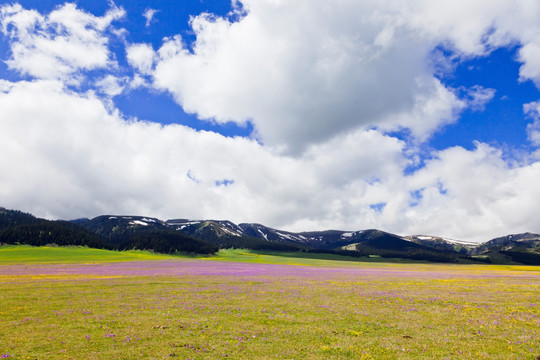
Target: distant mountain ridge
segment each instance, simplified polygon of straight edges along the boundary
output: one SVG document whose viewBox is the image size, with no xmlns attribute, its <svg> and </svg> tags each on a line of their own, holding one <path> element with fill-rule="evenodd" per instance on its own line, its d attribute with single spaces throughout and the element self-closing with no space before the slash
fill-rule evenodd
<svg viewBox="0 0 540 360">
<path fill-rule="evenodd" d="M 530 233 L 509 235 L 481 243 L 452 239 L 429 235 L 419 235 L 401 236 L 374 229 L 352 231 L 334 230 L 303 232 L 296 233 L 272 228 L 256 223 L 244 223 L 236 224 L 227 220 L 207 220 L 173 219 L 164 222 L 169 226 L 179 231 L 207 240 L 213 239 L 236 238 L 254 238 L 272 243 L 294 246 L 304 250 L 326 250 L 355 252 L 359 255 L 370 254 L 374 255 L 402 257 L 407 256 L 414 259 L 427 259 L 433 261 L 455 261 L 461 259 L 472 259 L 476 261 L 504 263 L 517 263 L 515 254 L 507 251 L 517 251 L 526 252 L 533 260 L 528 259 L 526 263 L 536 263 L 540 265 L 540 235 Z"/>
<path fill-rule="evenodd" d="M 103 215 L 90 219 L 77 219 L 70 222 L 55 222 L 37 218 L 19 211 L 0 208 L 0 243 L 13 243 L 17 237 L 26 239 L 26 244 L 32 236 L 39 236 L 39 228 L 49 226 L 62 227 L 67 223 L 75 234 L 72 238 L 91 237 L 93 246 L 120 249 L 138 248 L 171 253 L 178 251 L 211 253 L 220 248 L 245 248 L 259 250 L 284 251 L 325 252 L 358 257 L 363 256 L 378 256 L 442 262 L 458 262 L 511 263 L 540 265 L 540 235 L 531 233 L 513 234 L 493 239 L 480 244 L 430 235 L 418 235 L 402 236 L 375 229 L 353 231 L 331 230 L 322 231 L 292 232 L 271 228 L 257 223 L 244 223 L 236 224 L 227 220 L 206 220 L 172 219 L 164 221 L 154 217 L 123 215 Z M 34 227 L 27 237 L 20 235 L 21 225 Z M 52 237 L 46 241 L 53 241 Z"/>
<path fill-rule="evenodd" d="M 209 254 L 217 252 L 218 248 L 201 240 L 173 230 L 156 219 L 135 216 L 127 217 L 102 216 L 92 219 L 77 219 L 73 221 L 53 221 L 37 218 L 31 215 L 19 211 L 0 208 L 0 244 L 24 244 L 36 246 L 54 245 L 65 246 L 85 246 L 97 248 L 121 250 L 136 249 L 153 251 L 172 254 L 178 252 Z"/>
</svg>

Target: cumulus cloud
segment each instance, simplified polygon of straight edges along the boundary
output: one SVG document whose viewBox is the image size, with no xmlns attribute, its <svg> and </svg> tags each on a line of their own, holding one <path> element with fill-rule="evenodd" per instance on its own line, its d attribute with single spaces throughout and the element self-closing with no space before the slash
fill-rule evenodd
<svg viewBox="0 0 540 360">
<path fill-rule="evenodd" d="M 389 131 L 394 129 L 405 128 L 409 129 L 413 136 L 420 141 L 425 141 L 438 127 L 456 122 L 461 111 L 465 109 L 468 105 L 467 101 L 459 98 L 454 91 L 449 90 L 438 80 L 434 78 L 422 86 L 426 89 L 431 89 L 426 93 L 420 93 L 416 94 L 412 108 L 404 109 L 403 111 L 391 114 L 378 123 L 378 128 Z"/>
<path fill-rule="evenodd" d="M 372 131 L 352 134 L 344 142 L 327 144 L 325 148 L 312 148 L 307 158 L 297 159 L 281 156 L 252 140 L 241 138 L 228 138 L 212 132 L 200 132 L 178 125 L 165 126 L 141 121 L 126 121 L 116 112 L 111 112 L 93 93 L 79 94 L 67 91 L 58 81 L 16 82 L 0 94 L 0 124 L 3 130 L 0 136 L 0 152 L 12 155 L 1 158 L 0 165 L 5 171 L 0 181 L 0 194 L 5 206 L 15 206 L 40 215 L 63 218 L 114 212 L 150 214 L 165 217 L 189 216 L 194 217 L 227 217 L 239 221 L 267 221 L 272 224 L 290 225 L 305 215 L 301 209 L 309 208 L 314 221 L 331 210 L 322 205 L 332 202 L 346 214 L 348 200 L 342 202 L 344 188 L 355 188 L 358 194 L 365 194 L 369 185 L 363 178 L 388 179 L 400 171 L 400 163 L 406 161 L 401 154 L 402 144 L 397 140 Z M 385 159 L 396 159 L 383 167 L 373 166 Z M 366 150 L 376 146 L 380 149 L 375 155 Z M 218 186 L 224 179 L 228 180 L 228 186 Z M 350 166 L 361 162 L 364 166 Z"/>
<path fill-rule="evenodd" d="M 479 112 L 493 96 L 493 90 L 477 86 L 465 91 L 445 87 L 433 76 L 443 67 L 448 69 L 447 58 L 462 59 L 487 55 L 498 47 L 520 45 L 520 79 L 538 81 L 540 68 L 535 49 L 540 48 L 540 27 L 537 22 L 540 12 L 535 2 L 464 0 L 443 3 L 424 0 L 411 0 L 399 2 L 375 1 L 347 1 L 336 3 L 305 1 L 285 2 L 244 0 L 239 22 L 204 13 L 191 19 L 191 25 L 196 36 L 192 49 L 177 36 L 168 39 L 160 50 L 154 73 L 155 86 L 172 93 L 185 110 L 210 121 L 243 123 L 250 120 L 264 143 L 285 146 L 293 153 L 303 150 L 310 144 L 327 140 L 333 136 L 359 128 L 409 129 L 418 140 L 424 141 L 446 124 L 455 122 L 461 111 L 468 107 Z M 449 51 L 450 55 L 433 57 L 440 46 Z"/>
<path fill-rule="evenodd" d="M 246 16 L 237 22 L 204 14 L 193 18 L 190 23 L 197 37 L 191 53 L 178 36 L 167 41 L 159 51 L 159 58 L 154 72 L 155 86 L 171 92 L 186 111 L 195 113 L 202 118 L 223 122 L 232 121 L 240 123 L 252 121 L 261 139 L 267 144 L 288 146 L 293 152 L 304 149 L 308 144 L 324 141 L 337 134 L 350 130 L 377 125 L 379 121 L 415 108 L 420 97 L 425 103 L 432 93 L 434 80 L 425 65 L 429 44 L 395 22 L 395 17 L 377 14 L 379 7 L 376 2 L 341 2 L 330 5 L 311 1 L 282 2 L 260 1 L 243 1 Z M 439 125 L 438 119 L 430 118 L 422 128 L 425 133 L 431 131 Z M 413 125 L 403 122 L 404 127 Z"/>
<path fill-rule="evenodd" d="M 260 222 L 279 228 L 298 230 L 338 228 L 351 230 L 377 228 L 404 234 L 428 232 L 452 237 L 479 241 L 510 232 L 540 231 L 535 215 L 540 209 L 536 200 L 540 194 L 536 181 L 540 175 L 540 162 L 511 168 L 503 159 L 499 150 L 482 143 L 470 151 L 457 147 L 434 153 L 434 159 L 414 174 L 404 176 L 403 171 L 410 163 L 404 154 L 405 143 L 375 130 L 359 130 L 311 147 L 300 157 L 286 156 L 247 138 L 230 138 L 211 132 L 198 131 L 179 125 L 163 125 L 135 120 L 127 121 L 116 111 L 110 109 L 92 93 L 79 94 L 66 90 L 60 81 L 41 81 L 3 84 L 0 94 L 0 152 L 10 155 L 1 157 L 0 197 L 4 206 L 22 209 L 40 216 L 70 218 L 108 213 L 146 214 L 160 217 L 227 218 L 236 221 Z"/>
<path fill-rule="evenodd" d="M 147 44 L 133 44 L 128 47 L 126 51 L 127 59 L 129 64 L 139 72 L 146 75 L 151 73 L 156 57 L 155 53 L 151 45 Z"/>
<path fill-rule="evenodd" d="M 484 241 L 499 234 L 516 233 L 538 229 L 535 218 L 538 205 L 536 200 L 540 194 L 536 181 L 540 175 L 540 163 L 536 162 L 527 165 L 512 167 L 503 160 L 501 151 L 482 143 L 477 143 L 476 149 L 469 151 L 458 146 L 442 151 L 422 169 L 407 179 L 409 191 L 418 191 L 420 197 L 415 205 L 404 210 L 406 225 L 402 228 L 407 232 L 420 228 L 429 233 L 443 233 L 455 238 L 466 238 L 478 241 Z"/>
<path fill-rule="evenodd" d="M 466 58 L 487 55 L 496 48 L 508 46 L 519 46 L 519 60 L 522 64 L 520 71 L 520 77 L 521 81 L 532 80 L 538 87 L 540 84 L 540 64 L 538 57 L 540 46 L 540 25 L 538 21 L 540 14 L 540 4 L 535 1 L 489 0 L 458 0 L 450 2 L 438 2 L 426 0 L 408 0 L 403 7 L 403 17 L 410 26 L 452 50 L 459 56 Z"/>
<path fill-rule="evenodd" d="M 90 70 L 114 66 L 116 64 L 107 46 L 108 40 L 106 32 L 112 22 L 124 16 L 125 12 L 120 8 L 113 7 L 103 17 L 98 17 L 78 9 L 75 4 L 67 3 L 44 16 L 34 10 L 27 10 L 18 4 L 0 6 L 0 30 L 11 40 L 11 52 L 10 57 L 6 62 L 9 67 L 23 74 L 42 79 L 62 79 L 67 81 L 78 82 L 74 78 L 79 70 Z"/>
</svg>

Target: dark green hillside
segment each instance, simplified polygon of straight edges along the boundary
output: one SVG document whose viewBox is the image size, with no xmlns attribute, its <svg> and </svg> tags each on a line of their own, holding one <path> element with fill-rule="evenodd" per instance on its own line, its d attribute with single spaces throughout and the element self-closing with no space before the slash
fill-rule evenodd
<svg viewBox="0 0 540 360">
<path fill-rule="evenodd" d="M 16 210 L 10 210 L 0 207 L 0 231 L 3 229 L 15 226 L 35 223 L 39 221 L 37 218 L 30 214 L 26 213 Z"/>
<path fill-rule="evenodd" d="M 524 251 L 508 250 L 510 251 L 500 251 L 500 253 L 509 257 L 510 257 L 513 262 L 529 265 L 540 265 L 540 252 Z"/>
<path fill-rule="evenodd" d="M 63 221 L 52 221 L 37 219 L 31 223 L 6 228 L 0 231 L 0 243 L 11 244 L 23 244 L 35 246 L 43 246 L 53 244 L 60 246 L 86 246 L 94 248 L 109 249 L 113 249 L 101 237 L 75 224 Z"/>
<path fill-rule="evenodd" d="M 378 230 L 370 229 L 362 232 L 355 236 L 355 241 L 363 246 L 385 250 L 405 251 L 408 250 L 433 250 L 433 248 L 405 240 L 395 235 Z"/>
<path fill-rule="evenodd" d="M 510 250 L 492 251 L 488 251 L 477 257 L 486 259 L 486 261 L 495 264 L 502 264 L 513 265 L 517 264 L 532 265 L 540 265 L 540 252 L 523 249 L 521 250 Z"/>
<path fill-rule="evenodd" d="M 94 233 L 89 231 L 78 225 L 64 221 L 53 221 L 37 218 L 30 214 L 15 210 L 8 210 L 0 207 L 0 243 L 9 244 L 23 244 L 37 246 L 42 246 L 51 244 L 55 244 L 61 246 L 88 246 L 88 247 L 109 249 L 111 248 L 102 238 Z"/>
<path fill-rule="evenodd" d="M 514 234 L 496 238 L 482 244 L 473 250 L 472 254 L 489 258 L 494 263 L 520 264 L 533 265 L 540 265 L 540 235 L 532 233 L 522 233 L 520 234 Z"/>
<path fill-rule="evenodd" d="M 441 250 L 431 246 L 419 244 L 404 239 L 396 235 L 377 230 L 370 229 L 356 234 L 355 239 L 357 243 L 355 247 L 358 252 L 364 255 L 378 255 L 382 257 L 432 261 L 433 262 L 449 262 L 472 261 L 484 261 L 474 259 L 468 256 L 452 250 Z"/>
<path fill-rule="evenodd" d="M 150 250 L 161 253 L 172 254 L 180 252 L 203 254 L 215 254 L 219 249 L 215 246 L 200 240 L 173 230 L 161 230 L 149 229 L 147 230 L 142 230 L 138 233 L 130 237 L 125 238 L 118 246 L 118 250 Z"/>
<path fill-rule="evenodd" d="M 524 233 L 518 234 L 509 235 L 493 239 L 480 245 L 474 250 L 473 254 L 483 254 L 492 251 L 512 251 L 510 250 L 530 252 L 531 251 L 540 250 L 540 235 L 531 233 Z"/>
</svg>

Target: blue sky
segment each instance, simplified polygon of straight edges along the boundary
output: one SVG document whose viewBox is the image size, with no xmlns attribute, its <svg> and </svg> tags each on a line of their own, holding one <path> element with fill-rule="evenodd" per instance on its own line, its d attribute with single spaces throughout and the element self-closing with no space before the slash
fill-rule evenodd
<svg viewBox="0 0 540 360">
<path fill-rule="evenodd" d="M 518 47 L 497 49 L 488 55 L 468 60 L 458 64 L 454 72 L 442 78 L 444 83 L 455 88 L 478 85 L 496 90 L 495 95 L 482 111 L 466 111 L 461 117 L 459 122 L 442 130 L 440 135 L 432 139 L 433 146 L 438 149 L 458 145 L 471 149 L 474 141 L 479 141 L 520 148 L 525 147 L 530 151 L 530 146 L 527 142 L 526 126 L 529 121 L 525 117 L 523 111 L 523 104 L 536 101 L 540 94 L 532 81 L 518 81 L 520 64 L 516 60 Z"/>
<path fill-rule="evenodd" d="M 540 231 L 535 213 L 540 212 L 538 182 L 540 178 L 540 60 L 540 8 L 533 3 L 476 0 L 448 2 L 409 0 L 396 4 L 368 0 L 346 2 L 245 0 L 241 1 L 75 1 L 21 1 L 0 3 L 0 165 L 5 170 L 0 178 L 0 205 L 51 218 L 90 217 L 105 213 L 149 215 L 164 218 L 209 218 L 258 223 L 293 231 L 328 229 L 357 230 L 371 227 L 403 234 L 431 234 L 476 241 L 516 232 Z"/>
</svg>

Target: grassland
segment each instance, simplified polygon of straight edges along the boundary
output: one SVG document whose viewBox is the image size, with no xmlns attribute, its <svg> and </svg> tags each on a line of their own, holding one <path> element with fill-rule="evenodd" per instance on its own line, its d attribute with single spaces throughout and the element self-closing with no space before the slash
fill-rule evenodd
<svg viewBox="0 0 540 360">
<path fill-rule="evenodd" d="M 36 247 L 25 245 L 18 246 L 10 245 L 0 246 L 0 265 L 19 264 L 86 263 L 96 263 L 144 260 L 185 259 L 197 259 L 257 263 L 297 265 L 328 266 L 344 265 L 348 262 L 381 262 L 381 258 L 355 258 L 337 255 L 325 254 L 290 252 L 280 252 L 244 250 L 221 250 L 215 255 L 190 255 L 180 254 L 174 255 L 158 254 L 146 251 L 112 251 L 74 246 L 70 247 Z M 403 261 L 391 259 L 387 261 L 398 262 Z"/>
<path fill-rule="evenodd" d="M 162 256 L 146 253 L 95 253 L 90 249 L 26 249 L 0 248 L 0 287 L 0 358 L 22 359 L 372 359 L 535 359 L 540 353 L 540 267 L 511 266 L 410 264 L 343 261 L 324 259 L 281 257 L 271 253 L 256 253 L 237 250 L 221 252 L 211 259 Z M 47 252 L 56 253 L 54 262 L 40 258 Z"/>
<path fill-rule="evenodd" d="M 27 264 L 78 263 L 94 263 L 117 262 L 143 260 L 162 260 L 171 257 L 166 255 L 157 254 L 145 251 L 110 251 L 106 250 L 82 247 L 36 247 L 25 245 L 9 245 L 5 246 L 0 246 L 0 265 Z"/>
</svg>

